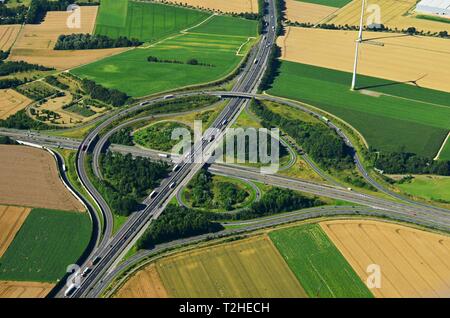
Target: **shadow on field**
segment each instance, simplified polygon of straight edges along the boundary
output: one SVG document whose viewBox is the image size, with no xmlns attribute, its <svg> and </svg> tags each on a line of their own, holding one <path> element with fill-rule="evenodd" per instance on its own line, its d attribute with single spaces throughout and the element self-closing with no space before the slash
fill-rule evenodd
<svg viewBox="0 0 450 318">
<path fill-rule="evenodd" d="M 424 78 L 429 74 L 424 74 L 424 75 L 415 80 L 412 80 L 400 82 L 390 81 L 392 82 L 385 82 L 381 84 L 368 85 L 366 86 L 357 87 L 356 90 L 364 90 L 376 88 L 386 87 L 399 85 L 408 84 L 412 84 L 419 88 L 421 88 L 421 86 L 417 82 Z"/>
</svg>

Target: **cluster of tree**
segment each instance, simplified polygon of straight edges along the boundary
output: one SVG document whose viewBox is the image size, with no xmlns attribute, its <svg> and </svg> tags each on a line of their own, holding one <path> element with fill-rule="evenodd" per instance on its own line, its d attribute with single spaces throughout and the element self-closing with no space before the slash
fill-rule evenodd
<svg viewBox="0 0 450 318">
<path fill-rule="evenodd" d="M 10 145 L 14 145 L 17 144 L 14 140 L 7 136 L 0 136 L 0 144 Z"/>
<path fill-rule="evenodd" d="M 105 195 L 113 210 L 120 215 L 128 215 L 135 210 L 140 199 L 146 196 L 148 192 L 157 187 L 161 179 L 167 176 L 169 167 L 166 163 L 153 161 L 147 158 L 139 157 L 133 158 L 131 154 L 124 155 L 120 154 L 115 154 L 109 152 L 101 157 L 101 166 L 103 175 L 105 179 L 102 183 L 106 191 Z"/>
<path fill-rule="evenodd" d="M 299 120 L 288 119 L 280 115 L 273 112 L 259 101 L 253 100 L 251 104 L 251 109 L 256 115 L 263 119 L 263 125 L 267 127 L 278 127 L 297 141 L 316 162 L 327 168 L 342 169 L 350 168 L 353 164 L 353 152 L 337 134 L 320 123 L 310 123 Z"/>
<path fill-rule="evenodd" d="M 0 24 L 4 25 L 9 24 L 22 24 L 25 20 L 27 13 L 27 9 L 25 6 L 21 5 L 14 7 L 7 7 L 4 3 L 0 3 Z"/>
<path fill-rule="evenodd" d="M 233 209 L 235 205 L 242 202 L 247 198 L 248 194 L 246 191 L 229 182 L 221 182 L 213 183 L 212 174 L 205 169 L 202 169 L 192 180 L 187 187 L 190 191 L 190 199 L 193 207 L 208 209 L 220 208 L 229 211 Z"/>
<path fill-rule="evenodd" d="M 39 24 L 44 18 L 48 10 L 49 11 L 66 11 L 67 7 L 75 2 L 74 0 L 31 0 L 28 12 L 26 16 L 25 22 L 28 24 Z"/>
<path fill-rule="evenodd" d="M 244 12 L 240 13 L 231 13 L 231 16 L 236 17 L 242 18 L 250 20 L 258 20 L 260 16 L 260 14 L 251 12 Z M 262 2 L 264 2 L 263 0 Z"/>
<path fill-rule="evenodd" d="M 209 233 L 213 233 L 223 230 L 223 227 L 220 223 L 212 222 L 207 214 L 190 209 L 173 205 L 169 205 L 157 220 L 153 221 L 138 242 L 138 248 L 141 249 L 150 248 L 157 244 L 172 241 L 178 239 Z"/>
<path fill-rule="evenodd" d="M 50 75 L 46 77 L 45 76 L 45 81 L 51 85 L 52 85 L 61 89 L 66 90 L 70 87 L 69 86 L 59 81 L 55 76 Z"/>
<path fill-rule="evenodd" d="M 276 36 L 281 36 L 285 34 L 285 29 L 283 24 L 286 19 L 286 14 L 285 16 L 286 9 L 287 9 L 285 0 L 275 0 L 276 11 L 278 16 L 277 17 Z"/>
<path fill-rule="evenodd" d="M 279 58 L 281 57 L 282 51 L 281 53 L 281 48 L 276 45 L 278 44 L 273 44 L 267 63 L 267 67 L 265 72 L 262 78 L 259 86 L 259 90 L 262 91 L 270 89 L 276 77 L 278 76 L 281 63 Z"/>
<path fill-rule="evenodd" d="M 108 36 L 102 35 L 80 34 L 72 34 L 70 35 L 61 35 L 59 36 L 54 48 L 56 50 L 76 50 L 99 49 L 111 48 L 126 47 L 133 47 L 141 45 L 143 42 L 136 39 L 129 39 L 126 37 L 119 37 L 116 39 L 109 38 Z"/>
<path fill-rule="evenodd" d="M 317 198 L 309 198 L 299 193 L 289 189 L 275 188 L 274 187 L 265 192 L 260 201 L 256 201 L 248 208 L 231 215 L 229 214 L 225 214 L 215 213 L 210 215 L 211 218 L 220 219 L 227 219 L 242 220 L 262 217 L 279 213 L 294 211 L 307 208 L 324 205 L 324 202 Z"/>
<path fill-rule="evenodd" d="M 132 130 L 130 127 L 126 127 L 121 129 L 115 133 L 109 138 L 109 142 L 113 144 L 127 145 L 130 146 L 134 145 L 133 140 L 133 138 L 131 134 Z"/>
<path fill-rule="evenodd" d="M 178 64 L 189 64 L 187 65 L 201 66 L 214 67 L 216 66 L 212 64 L 199 62 L 197 59 L 193 58 L 188 59 L 186 62 L 181 61 L 177 60 L 161 59 L 160 59 L 157 57 L 153 56 L 149 56 L 147 59 L 148 62 L 153 63 L 159 63 Z"/>
<path fill-rule="evenodd" d="M 10 53 L 9 49 L 8 51 L 6 51 L 0 50 L 0 61 L 2 61 L 8 58 L 8 57 Z"/>
<path fill-rule="evenodd" d="M 3 120 L 0 120 L 0 127 L 19 129 L 27 129 L 42 130 L 49 129 L 54 127 L 47 125 L 39 121 L 34 120 L 27 115 L 25 110 L 21 110 L 16 113 Z"/>
<path fill-rule="evenodd" d="M 389 174 L 432 174 L 450 176 L 450 161 L 441 160 L 437 161 L 411 153 L 399 152 L 390 152 L 392 153 L 380 152 L 375 161 L 375 167 Z"/>
<path fill-rule="evenodd" d="M 10 75 L 10 74 L 29 71 L 33 70 L 46 71 L 53 70 L 53 68 L 49 68 L 41 65 L 35 64 L 30 64 L 26 62 L 22 61 L 0 61 L 0 76 Z"/>
<path fill-rule="evenodd" d="M 5 79 L 0 79 L 0 89 L 4 89 L 16 87 L 24 83 L 20 80 L 15 78 L 7 78 Z"/>
<path fill-rule="evenodd" d="M 83 90 L 93 98 L 112 105 L 116 107 L 125 105 L 127 101 L 131 98 L 126 94 L 116 89 L 109 89 L 102 86 L 98 84 L 91 80 L 83 79 L 82 82 L 82 86 Z"/>
</svg>

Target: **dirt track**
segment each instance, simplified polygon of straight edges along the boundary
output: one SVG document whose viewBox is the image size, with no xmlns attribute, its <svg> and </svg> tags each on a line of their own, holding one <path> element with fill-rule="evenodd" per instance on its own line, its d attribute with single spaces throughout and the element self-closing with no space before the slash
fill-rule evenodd
<svg viewBox="0 0 450 318">
<path fill-rule="evenodd" d="M 321 222 L 321 226 L 329 236 L 363 281 L 366 282 L 368 276 L 367 269 L 370 264 L 376 264 L 380 266 L 381 272 L 381 288 L 370 289 L 376 297 L 450 297 L 450 237 L 418 230 L 394 224 L 372 221 L 347 220 Z"/>
<path fill-rule="evenodd" d="M 22 146 L 16 146 L 0 145 L 0 181 L 0 203 L 5 204 L 22 206 L 46 208 L 59 210 L 76 211 L 84 211 L 84 207 L 64 186 L 60 179 L 54 158 L 46 151 L 34 148 Z"/>
<path fill-rule="evenodd" d="M 31 210 L 30 208 L 17 207 L 13 206 L 6 206 L 0 205 L 0 258 L 4 254 L 22 225 Z"/>
<path fill-rule="evenodd" d="M 81 28 L 69 28 L 66 21 L 70 14 L 66 12 L 48 12 L 44 20 L 41 24 L 33 25 L 26 25 L 19 34 L 18 39 L 11 52 L 10 59 L 15 61 L 22 60 L 29 62 L 57 68 L 61 70 L 68 69 L 95 61 L 101 58 L 109 56 L 125 50 L 126 49 L 120 48 L 95 50 L 59 51 L 52 50 L 55 44 L 59 35 L 77 33 L 92 33 L 94 28 L 98 7 L 92 6 L 81 7 Z"/>
<path fill-rule="evenodd" d="M 362 74 L 400 82 L 408 82 L 415 81 L 420 86 L 450 92 L 449 70 L 450 66 L 450 40 L 444 39 L 394 34 L 387 34 L 372 32 L 365 32 L 364 37 L 384 44 L 384 46 L 366 44 L 362 44 L 358 72 Z M 291 27 L 287 29 L 286 36 L 279 37 L 277 43 L 283 50 L 282 59 L 344 71 L 351 72 L 353 67 L 356 32 Z"/>
<path fill-rule="evenodd" d="M 51 290 L 55 285 L 47 283 L 29 282 L 18 282 L 4 281 L 0 281 L 0 298 L 44 298 Z"/>
</svg>

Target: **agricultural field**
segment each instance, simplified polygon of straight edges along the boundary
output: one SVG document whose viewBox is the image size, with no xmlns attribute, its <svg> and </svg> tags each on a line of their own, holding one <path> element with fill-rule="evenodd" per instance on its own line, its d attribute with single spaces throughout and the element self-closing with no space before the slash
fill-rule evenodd
<svg viewBox="0 0 450 318">
<path fill-rule="evenodd" d="M 283 61 L 281 67 L 281 75 L 277 77 L 272 88 L 268 92 L 273 95 L 281 96 L 297 100 L 319 108 L 342 119 L 361 132 L 369 145 L 378 150 L 395 152 L 400 149 L 434 159 L 448 132 L 450 125 L 450 94 L 367 76 L 359 76 L 359 87 L 366 87 L 354 92 L 350 91 L 351 74 L 344 72 L 303 64 Z"/>
<path fill-rule="evenodd" d="M 121 54 L 72 70 L 74 74 L 80 77 L 91 79 L 108 88 L 116 88 L 134 97 L 139 97 L 187 86 L 210 82 L 226 77 L 238 66 L 244 53 L 240 48 L 247 42 L 250 32 L 256 37 L 256 22 L 237 18 L 223 19 L 217 16 L 211 19 L 206 23 L 185 33 L 181 33 L 176 36 L 171 37 L 149 46 L 136 48 Z M 216 21 L 224 27 L 221 34 L 217 34 L 218 30 L 209 26 Z M 192 65 L 186 62 L 195 58 L 200 64 Z M 133 81 L 123 81 L 123 78 L 133 75 Z M 148 62 L 149 57 L 156 58 L 159 62 Z M 242 35 L 237 35 L 237 29 Z"/>
<path fill-rule="evenodd" d="M 0 203 L 10 205 L 37 207 L 69 211 L 84 211 L 84 207 L 64 186 L 59 176 L 59 172 L 54 159 L 51 154 L 43 150 L 22 146 L 18 146 L 0 145 L 0 161 L 2 164 L 0 167 L 0 180 L 9 180 L 0 184 Z"/>
<path fill-rule="evenodd" d="M 352 1 L 353 0 L 302 0 L 298 2 L 302 2 L 315 4 L 328 6 L 332 7 L 339 8 L 343 7 Z M 294 0 L 297 1 L 299 0 Z"/>
<path fill-rule="evenodd" d="M 19 230 L 23 223 L 32 209 L 27 208 L 12 206 L 6 206 L 0 205 L 0 259 L 4 253 L 7 249 L 13 240 L 16 234 Z"/>
<path fill-rule="evenodd" d="M 446 143 L 441 146 L 443 147 L 440 153 L 439 154 L 439 158 L 437 159 L 444 160 L 450 160 L 450 132 L 445 142 Z"/>
<path fill-rule="evenodd" d="M 424 198 L 430 200 L 450 203 L 450 177 L 446 177 L 426 175 L 414 175 L 412 180 L 401 183 L 397 183 L 395 186 L 399 188 L 405 192 L 413 196 L 418 197 Z"/>
<path fill-rule="evenodd" d="M 11 89 L 2 89 L 0 92 L 0 120 L 5 119 L 12 115 L 28 106 L 32 101 L 28 98 L 15 91 Z"/>
<path fill-rule="evenodd" d="M 412 84 L 427 88 L 450 92 L 450 81 L 448 81 L 448 70 L 450 66 L 450 40 L 430 37 L 366 32 L 363 37 L 385 44 L 383 46 L 366 44 L 362 45 L 358 68 L 359 74 L 382 78 L 393 81 Z M 355 42 L 357 32 L 349 31 L 314 29 L 290 27 L 286 36 L 278 38 L 278 44 L 283 50 L 283 60 L 313 65 L 349 72 L 353 70 Z"/>
<path fill-rule="evenodd" d="M 59 211 L 43 209 L 33 209 L 27 218 L 7 250 L 0 259 L 0 280 L 7 281 L 33 281 L 54 283 L 66 273 L 67 266 L 75 263 L 82 254 L 87 246 L 89 242 L 91 234 L 91 222 L 88 214 L 84 213 Z"/>
<path fill-rule="evenodd" d="M 54 285 L 49 283 L 29 282 L 4 281 L 0 281 L 0 298 L 42 298 L 46 297 L 49 292 L 53 289 Z"/>
<path fill-rule="evenodd" d="M 372 264 L 380 265 L 381 272 L 381 288 L 371 289 L 376 297 L 410 297 L 414 298 L 421 297 L 441 297 L 448 298 L 450 294 L 450 267 L 448 261 L 450 257 L 450 237 L 411 228 L 399 225 L 373 221 L 352 220 L 324 221 L 320 225 L 350 264 L 363 282 L 368 279 L 367 267 Z"/>
<path fill-rule="evenodd" d="M 326 3 L 327 4 L 317 4 L 312 2 L 293 0 L 286 0 L 286 12 L 285 12 L 287 20 L 292 22 L 309 23 L 315 24 L 318 23 L 338 10 L 336 7 L 330 6 Z"/>
<path fill-rule="evenodd" d="M 273 231 L 269 233 L 271 239 L 307 293 L 309 297 L 332 298 L 338 298 L 347 297 L 351 298 L 368 297 L 372 297 L 372 294 L 349 265 L 343 256 L 317 224 L 308 224 L 303 226 L 293 227 Z"/>
<path fill-rule="evenodd" d="M 0 50 L 4 51 L 8 51 L 10 49 L 14 42 L 20 30 L 21 26 L 19 25 L 0 25 Z"/>
<path fill-rule="evenodd" d="M 381 24 L 392 29 L 405 30 L 410 27 L 415 27 L 418 31 L 431 32 L 433 33 L 443 31 L 450 32 L 450 24 L 438 21 L 420 19 L 416 18 L 416 14 L 414 10 L 417 2 L 416 0 L 373 0 L 369 3 L 380 7 L 381 13 Z M 361 0 L 353 0 L 351 3 L 335 13 L 332 17 L 323 21 L 329 24 L 359 26 L 361 7 Z M 366 12 L 365 21 L 372 12 Z"/>
<path fill-rule="evenodd" d="M 115 296 L 115 297 L 120 298 L 167 298 L 168 296 L 167 292 L 165 288 L 157 271 L 155 264 L 151 264 L 144 269 L 139 271 L 133 276 L 123 285 Z"/>
<path fill-rule="evenodd" d="M 152 42 L 168 35 L 179 33 L 180 31 L 193 26 L 205 20 L 210 14 L 206 12 L 185 8 L 181 8 L 176 6 L 153 3 L 138 2 L 126 0 L 102 0 L 97 19 L 94 33 L 108 36 L 114 38 L 121 36 L 125 36 L 129 38 L 136 38 L 142 41 L 148 42 Z"/>
<path fill-rule="evenodd" d="M 258 0 L 229 0 L 225 1 L 221 0 L 170 0 L 167 2 L 171 2 L 177 4 L 181 4 L 186 5 L 200 9 L 207 9 L 221 12 L 230 13 L 248 13 L 252 12 L 254 13 L 258 13 Z"/>
<path fill-rule="evenodd" d="M 97 7 L 93 6 L 85 6 L 81 8 L 81 29 L 74 29 L 67 27 L 66 21 L 70 13 L 66 12 L 58 12 L 54 11 L 48 12 L 43 22 L 35 25 L 28 24 L 23 27 L 18 36 L 17 40 L 12 49 L 9 59 L 15 61 L 24 61 L 35 64 L 40 64 L 49 67 L 53 67 L 59 70 L 64 70 L 89 63 L 94 61 L 127 50 L 123 48 L 86 50 L 68 51 L 58 51 L 53 49 L 59 35 L 77 33 L 92 33 L 97 13 Z"/>
<path fill-rule="evenodd" d="M 164 258 L 156 262 L 156 269 L 169 297 L 187 297 L 191 298 L 206 297 L 216 298 L 221 297 L 249 297 L 253 298 L 268 297 L 306 297 L 306 294 L 267 236 L 260 236 L 253 238 L 190 251 Z M 139 285 L 151 284 L 154 279 L 139 283 Z"/>
</svg>

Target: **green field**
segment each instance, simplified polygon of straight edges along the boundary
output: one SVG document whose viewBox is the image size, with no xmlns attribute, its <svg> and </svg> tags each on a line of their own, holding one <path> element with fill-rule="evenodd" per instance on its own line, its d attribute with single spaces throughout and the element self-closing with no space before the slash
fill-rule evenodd
<svg viewBox="0 0 450 318">
<path fill-rule="evenodd" d="M 139 48 L 75 69 L 73 73 L 81 77 L 91 79 L 109 88 L 116 88 L 134 97 L 139 97 L 186 86 L 210 82 L 224 77 L 232 72 L 238 65 L 243 57 L 236 54 L 242 44 L 248 40 L 247 28 L 239 25 L 248 25 L 248 20 L 233 18 L 228 29 L 223 29 L 223 34 L 189 33 L 169 38 L 151 47 Z M 163 60 L 174 60 L 184 63 L 151 63 L 146 60 L 150 56 Z M 201 63 L 210 65 L 190 65 L 185 62 L 190 59 L 196 59 Z M 241 37 L 235 34 L 234 27 L 243 31 Z M 254 35 L 256 35 L 256 21 L 250 21 L 254 26 Z M 209 21 L 213 23 L 217 18 L 220 22 L 220 17 L 215 17 Z M 196 32 L 197 28 L 191 31 Z"/>
<path fill-rule="evenodd" d="M 310 3 L 328 6 L 339 8 L 343 7 L 352 1 L 353 0 L 298 0 L 296 1 Z"/>
<path fill-rule="evenodd" d="M 83 253 L 89 242 L 92 230 L 89 215 L 85 213 L 66 212 L 43 209 L 33 209 L 22 226 L 11 244 L 4 255 L 0 259 L 0 280 L 25 281 L 55 282 L 64 276 L 68 265 L 74 264 Z"/>
<path fill-rule="evenodd" d="M 151 42 L 173 33 L 177 33 L 182 30 L 195 25 L 206 19 L 210 14 L 201 11 L 154 3 L 147 3 L 124 0 L 102 0 L 96 22 L 95 33 L 116 38 L 120 36 L 125 36 L 129 38 L 136 38 L 146 42 Z"/>
<path fill-rule="evenodd" d="M 359 76 L 359 85 L 364 91 L 351 92 L 349 88 L 351 81 L 351 74 L 344 72 L 292 62 L 282 61 L 281 72 L 269 93 L 301 101 L 310 104 L 333 114 L 343 119 L 363 134 L 369 145 L 378 150 L 389 151 L 397 151 L 402 150 L 433 158 L 437 153 L 450 128 L 450 93 L 437 91 L 366 76 Z M 374 91 L 381 96 L 370 96 L 361 92 Z"/>
<path fill-rule="evenodd" d="M 439 201 L 443 201 L 450 202 L 450 177 L 446 177 L 430 176 L 420 175 L 422 176 L 415 176 L 411 181 L 400 184 L 396 184 L 396 186 L 411 195 L 431 200 Z"/>
<path fill-rule="evenodd" d="M 373 297 L 371 293 L 327 236 L 322 230 L 318 224 L 311 224 L 302 226 L 274 231 L 268 234 L 281 254 L 292 270 L 307 293 L 309 297 L 338 298 L 347 298 Z"/>
<path fill-rule="evenodd" d="M 450 23 L 450 19 L 437 16 L 427 15 L 416 15 L 415 18 L 426 20 L 439 22 L 446 23 Z"/>
<path fill-rule="evenodd" d="M 241 19 L 237 23 L 236 18 L 228 16 L 216 16 L 211 19 L 200 25 L 191 31 L 196 33 L 215 34 L 220 35 L 225 34 L 231 36 L 238 36 L 255 37 L 257 30 L 257 26 L 254 20 L 249 20 Z"/>
<path fill-rule="evenodd" d="M 450 138 L 446 143 L 444 147 L 439 156 L 439 159 L 442 160 L 450 160 Z"/>
</svg>

